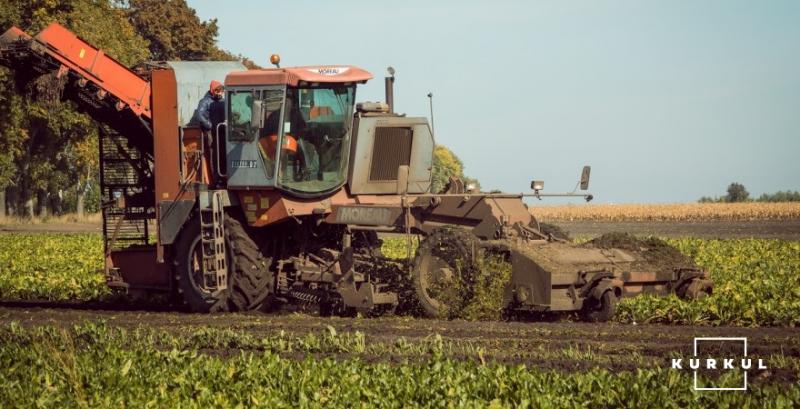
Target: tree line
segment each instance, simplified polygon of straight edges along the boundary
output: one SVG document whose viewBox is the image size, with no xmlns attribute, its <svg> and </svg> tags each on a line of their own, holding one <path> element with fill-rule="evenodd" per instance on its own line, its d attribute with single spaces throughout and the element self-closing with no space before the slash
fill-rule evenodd
<svg viewBox="0 0 800 409">
<path fill-rule="evenodd" d="M 745 186 L 740 183 L 734 182 L 728 186 L 726 195 L 718 197 L 713 197 L 703 196 L 697 202 L 704 203 L 726 203 L 749 202 L 800 202 L 800 192 L 796 191 L 780 191 L 771 194 L 765 193 L 755 199 L 751 198 Z"/>
</svg>

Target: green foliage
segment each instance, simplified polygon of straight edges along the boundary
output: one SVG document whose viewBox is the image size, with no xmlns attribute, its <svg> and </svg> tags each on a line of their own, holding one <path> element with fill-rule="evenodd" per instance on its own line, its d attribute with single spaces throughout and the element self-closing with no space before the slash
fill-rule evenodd
<svg viewBox="0 0 800 409">
<path fill-rule="evenodd" d="M 455 260 L 455 273 L 453 279 L 437 281 L 433 279 L 427 292 L 443 304 L 441 317 L 451 319 L 462 319 L 470 321 L 482 321 L 501 320 L 504 307 L 504 298 L 505 288 L 511 277 L 511 265 L 502 255 L 480 252 L 476 257 L 474 265 L 469 265 L 470 260 Z"/>
<path fill-rule="evenodd" d="M 0 238 L 0 298 L 5 299 L 87 300 L 96 300 L 110 294 L 101 271 L 102 265 L 103 249 L 101 236 L 94 234 L 2 234 Z"/>
<path fill-rule="evenodd" d="M 780 191 L 771 194 L 765 193 L 754 200 L 750 198 L 749 194 L 743 185 L 735 182 L 728 186 L 727 195 L 720 197 L 711 197 L 703 196 L 697 201 L 700 203 L 729 203 L 755 201 L 758 202 L 782 203 L 791 202 L 800 202 L 800 191 Z"/>
<path fill-rule="evenodd" d="M 215 43 L 218 32 L 217 20 L 201 21 L 194 10 L 183 0 L 130 0 L 128 10 L 131 22 L 142 35 L 149 41 L 150 58 L 154 60 L 204 60 L 215 59 L 220 52 Z"/>
<path fill-rule="evenodd" d="M 235 55 L 225 50 L 221 49 L 216 45 L 219 28 L 216 19 L 201 21 L 195 10 L 190 7 L 185 0 L 130 0 L 126 10 L 131 22 L 136 28 L 137 32 L 149 41 L 150 59 L 159 61 L 164 60 L 175 60 L 198 61 L 206 60 L 241 61 L 249 69 L 256 69 L 261 68 L 251 60 L 240 55 Z"/>
<path fill-rule="evenodd" d="M 492 254 L 479 257 L 475 275 L 472 279 L 473 289 L 462 310 L 458 317 L 468 320 L 501 320 L 504 306 L 504 296 L 505 288 L 511 277 L 511 264 L 499 255 Z"/>
<path fill-rule="evenodd" d="M 49 74 L 28 83 L 22 81 L 23 75 L 17 76 L 2 68 L 0 72 L 0 103 L 6 107 L 0 116 L 0 188 L 13 187 L 11 199 L 17 209 L 36 193 L 45 200 L 58 196 L 59 191 L 74 192 L 83 191 L 87 183 L 95 179 L 98 171 L 97 133 L 96 126 L 88 117 L 75 111 L 73 104 L 61 101 L 60 84 Z M 147 56 L 147 42 L 135 32 L 124 11 L 111 1 L 78 0 L 60 1 L 44 0 L 32 1 L 0 0 L 0 28 L 4 30 L 15 25 L 34 35 L 52 22 L 58 22 L 126 65 L 140 61 Z"/>
<path fill-rule="evenodd" d="M 455 177 L 460 179 L 466 184 L 474 184 L 479 191 L 480 185 L 479 180 L 465 176 L 463 169 L 463 163 L 453 152 L 443 145 L 435 145 L 432 172 L 432 178 L 430 192 L 439 193 L 443 192 L 449 181 L 449 177 Z"/>
<path fill-rule="evenodd" d="M 788 191 L 779 191 L 772 194 L 763 193 L 756 201 L 761 202 L 800 202 L 800 191 Z"/>
<path fill-rule="evenodd" d="M 90 322 L 65 331 L 54 327 L 25 328 L 14 322 L 0 329 L 0 405 L 6 407 L 267 407 L 271 408 L 298 407 L 641 407 L 676 408 L 700 406 L 747 407 L 792 407 L 800 404 L 800 389 L 771 384 L 754 384 L 747 393 L 706 393 L 693 391 L 691 374 L 661 368 L 618 372 L 598 368 L 574 373 L 471 360 L 459 361 L 442 356 L 441 347 L 432 349 L 429 358 L 421 361 L 393 363 L 370 363 L 357 359 L 288 359 L 269 351 L 259 353 L 239 352 L 226 357 L 204 354 L 196 347 L 159 346 L 125 331 Z"/>
<path fill-rule="evenodd" d="M 511 264 L 500 255 L 480 253 L 476 259 L 474 269 L 459 265 L 457 270 L 467 272 L 457 275 L 463 279 L 452 282 L 433 283 L 431 290 L 436 293 L 436 297 L 450 307 L 444 310 L 442 316 L 453 319 L 463 319 L 472 321 L 495 320 L 501 319 L 504 305 L 503 301 L 505 287 L 511 277 Z M 383 256 L 394 259 L 406 259 L 411 255 L 412 261 L 419 243 L 412 239 L 411 246 L 405 238 L 384 238 L 381 249 Z"/>
<path fill-rule="evenodd" d="M 727 196 L 725 197 L 725 201 L 730 203 L 739 202 L 744 202 L 748 200 L 749 194 L 743 185 L 739 183 L 731 183 L 727 189 Z"/>
<path fill-rule="evenodd" d="M 757 239 L 714 240 L 690 238 L 665 240 L 711 273 L 715 286 L 712 296 L 696 301 L 681 300 L 674 296 L 663 297 L 641 296 L 624 300 L 619 304 L 616 319 L 622 322 L 700 324 L 750 326 L 800 326 L 800 242 L 792 241 Z M 62 234 L 0 234 L 0 299 L 98 300 L 109 293 L 102 276 L 102 238 L 95 234 L 66 235 Z M 488 257 L 479 261 L 479 272 L 474 279 L 479 285 L 465 305 L 460 317 L 470 319 L 496 319 L 500 312 L 502 291 L 511 271 L 503 260 Z M 408 243 L 402 238 L 383 239 L 382 253 L 390 258 L 406 259 Z M 417 241 L 411 241 L 411 255 L 416 251 Z"/>
<path fill-rule="evenodd" d="M 792 241 L 756 239 L 714 240 L 683 238 L 666 240 L 685 254 L 693 258 L 698 265 L 710 271 L 715 285 L 712 296 L 691 302 L 680 300 L 673 295 L 668 297 L 643 296 L 623 300 L 619 305 L 617 319 L 624 322 L 656 322 L 690 324 L 706 323 L 716 325 L 760 326 L 800 326 L 800 252 L 800 242 Z"/>
<path fill-rule="evenodd" d="M 698 203 L 720 203 L 724 202 L 724 198 L 718 197 L 714 198 L 716 197 L 702 196 L 698 201 Z"/>
<path fill-rule="evenodd" d="M 78 1 L 75 5 L 69 19 L 65 22 L 70 29 L 91 44 L 101 49 L 125 65 L 130 66 L 143 61 L 148 58 L 148 41 L 135 28 L 128 20 L 127 13 L 110 1 Z"/>
<path fill-rule="evenodd" d="M 383 256 L 393 259 L 405 259 L 409 257 L 413 258 L 419 243 L 417 236 L 413 236 L 409 242 L 405 237 L 399 238 L 386 238 L 382 239 L 381 252 Z"/>
<path fill-rule="evenodd" d="M 442 192 L 446 186 L 450 177 L 464 178 L 463 169 L 463 164 L 459 158 L 451 151 L 446 147 L 442 145 L 437 145 L 434 150 L 434 155 L 432 171 L 432 181 L 430 191 L 436 193 Z"/>
<path fill-rule="evenodd" d="M 11 81 L 9 73 L 4 68 L 0 68 L 0 105 L 5 108 L 0 110 L 0 189 L 11 185 L 17 171 L 15 159 L 22 154 L 24 141 L 28 139 L 28 131 L 25 126 L 25 113 L 22 98 L 11 89 L 7 88 Z"/>
</svg>

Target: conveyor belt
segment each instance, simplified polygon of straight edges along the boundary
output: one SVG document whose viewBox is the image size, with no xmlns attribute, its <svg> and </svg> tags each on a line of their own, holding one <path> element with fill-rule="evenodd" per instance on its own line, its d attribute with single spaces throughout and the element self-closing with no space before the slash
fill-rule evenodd
<svg viewBox="0 0 800 409">
<path fill-rule="evenodd" d="M 95 120 L 110 127 L 128 139 L 130 143 L 145 152 L 152 152 L 150 82 L 142 78 L 125 66 L 91 45 L 57 23 L 53 23 L 34 37 L 13 26 L 0 37 L 0 64 L 13 69 L 17 74 L 32 79 L 40 75 L 53 74 L 58 78 L 67 77 L 63 97 L 72 100 Z"/>
</svg>

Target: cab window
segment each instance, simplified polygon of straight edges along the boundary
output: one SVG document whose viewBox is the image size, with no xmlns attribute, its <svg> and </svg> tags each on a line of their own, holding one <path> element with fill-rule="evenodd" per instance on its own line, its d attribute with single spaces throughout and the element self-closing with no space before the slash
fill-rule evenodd
<svg viewBox="0 0 800 409">
<path fill-rule="evenodd" d="M 346 168 L 348 160 L 355 88 L 354 86 L 337 86 L 325 88 L 288 88 L 286 98 L 286 107 L 283 111 L 280 124 L 282 135 L 279 169 L 279 184 L 285 189 L 302 193 L 320 193 L 333 190 L 346 182 Z"/>
</svg>

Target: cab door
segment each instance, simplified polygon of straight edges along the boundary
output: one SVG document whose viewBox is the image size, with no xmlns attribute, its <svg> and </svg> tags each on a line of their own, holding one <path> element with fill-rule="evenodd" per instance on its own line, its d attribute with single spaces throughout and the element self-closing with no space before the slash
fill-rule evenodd
<svg viewBox="0 0 800 409">
<path fill-rule="evenodd" d="M 278 147 L 269 141 L 279 138 L 280 124 L 283 113 L 286 90 L 284 86 L 270 86 L 255 88 L 231 87 L 227 89 L 226 102 L 226 161 L 227 187 L 275 187 L 276 181 Z"/>
</svg>

